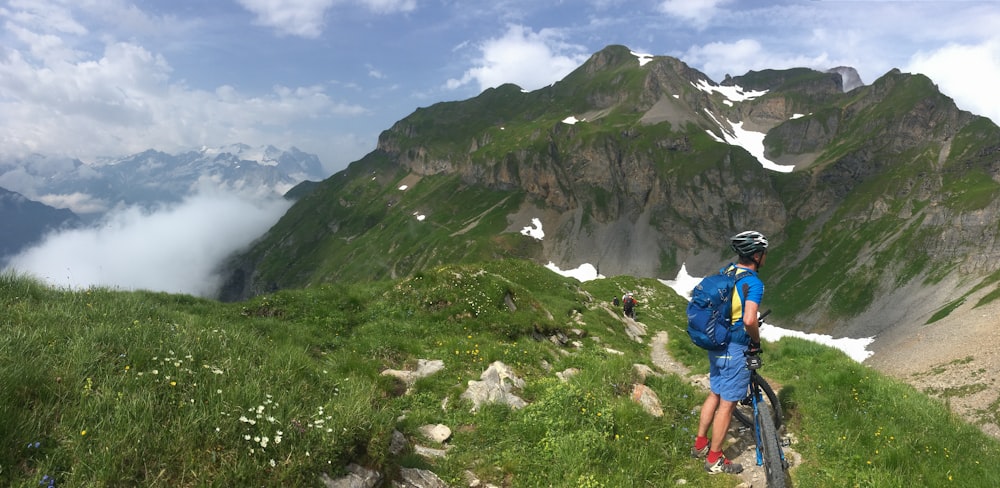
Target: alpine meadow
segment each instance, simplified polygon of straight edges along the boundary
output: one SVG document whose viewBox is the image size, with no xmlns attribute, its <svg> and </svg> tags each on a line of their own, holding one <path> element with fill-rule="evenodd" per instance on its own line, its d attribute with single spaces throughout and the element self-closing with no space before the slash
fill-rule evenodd
<svg viewBox="0 0 1000 488">
<path fill-rule="evenodd" d="M 789 487 L 1000 486 L 1000 393 L 995 382 L 1000 364 L 990 320 L 1000 306 L 1000 129 L 988 119 L 959 109 L 928 77 L 892 70 L 867 85 L 854 80 L 851 68 L 753 71 L 717 82 L 673 57 L 640 55 L 615 44 L 603 49 L 562 80 L 533 92 L 505 84 L 470 99 L 422 107 L 381 133 L 375 150 L 323 181 L 302 183 L 285 195 L 295 203 L 268 232 L 223 263 L 225 282 L 215 299 L 138 290 L 53 288 L 18 272 L 0 275 L 0 412 L 0 484 L 7 486 L 414 486 L 572 487 L 763 486 L 759 467 L 753 465 L 752 434 L 733 426 L 725 452 L 748 468 L 741 476 L 709 476 L 690 452 L 707 381 L 706 356 L 686 336 L 686 298 L 665 284 L 683 271 L 705 277 L 734 259 L 726 239 L 740 230 L 756 229 L 770 238 L 764 307 L 782 328 L 837 337 L 873 337 L 872 357 L 860 363 L 836 349 L 791 336 L 763 344 L 763 375 L 779 393 L 789 459 Z M 583 281 L 551 271 L 552 263 L 564 270 L 592 264 L 600 277 Z M 630 291 L 638 298 L 635 319 L 625 317 L 612 300 Z M 536 222 L 544 237 L 522 231 Z"/>
</svg>

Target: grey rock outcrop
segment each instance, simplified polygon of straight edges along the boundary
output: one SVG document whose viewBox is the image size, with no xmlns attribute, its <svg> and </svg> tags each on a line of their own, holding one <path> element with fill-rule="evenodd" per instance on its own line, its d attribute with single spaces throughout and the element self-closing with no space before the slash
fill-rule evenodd
<svg viewBox="0 0 1000 488">
<path fill-rule="evenodd" d="M 415 382 L 420 379 L 431 375 L 443 370 L 445 366 L 443 360 L 436 360 L 418 359 L 418 363 L 415 370 L 400 370 L 388 369 L 381 372 L 382 376 L 392 376 L 401 380 L 406 386 L 406 392 L 410 393 Z"/>
<path fill-rule="evenodd" d="M 473 405 L 471 410 L 476 411 L 483 405 L 489 403 L 503 403 L 515 409 L 524 407 L 528 404 L 512 391 L 516 388 L 523 388 L 524 380 L 515 375 L 512 369 L 499 360 L 489 366 L 481 375 L 481 381 L 469 380 L 467 390 L 461 394 L 461 398 L 471 401 Z"/>
<path fill-rule="evenodd" d="M 383 478 L 382 474 L 376 471 L 368 469 L 356 464 L 352 463 L 345 468 L 349 472 L 341 477 L 334 479 L 330 477 L 324 472 L 321 476 L 321 481 L 325 488 L 375 488 L 381 485 Z"/>
<path fill-rule="evenodd" d="M 445 425 L 441 424 L 437 424 L 433 425 L 424 425 L 419 428 L 420 433 L 427 439 L 437 443 L 443 443 L 451 437 L 452 433 L 451 429 Z"/>
<path fill-rule="evenodd" d="M 857 71 L 852 67 L 841 66 L 828 70 L 827 72 L 840 74 L 843 81 L 843 90 L 845 93 L 864 85 L 863 81 Z"/>
<path fill-rule="evenodd" d="M 632 400 L 639 404 L 647 413 L 655 417 L 663 417 L 663 412 L 662 405 L 655 391 L 643 384 L 634 384 L 631 394 Z"/>
<path fill-rule="evenodd" d="M 401 481 L 393 481 L 392 486 L 395 488 L 448 488 L 448 485 L 439 477 L 431 471 L 412 468 L 401 468 L 400 473 Z"/>
</svg>

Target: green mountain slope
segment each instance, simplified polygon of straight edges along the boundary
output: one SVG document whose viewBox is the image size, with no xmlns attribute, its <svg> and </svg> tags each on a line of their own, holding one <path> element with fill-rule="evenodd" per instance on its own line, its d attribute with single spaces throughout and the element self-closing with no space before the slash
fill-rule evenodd
<svg viewBox="0 0 1000 488">
<path fill-rule="evenodd" d="M 228 304 L 170 294 L 93 289 L 73 292 L 49 289 L 34 281 L 7 275 L 0 278 L 0 379 L 4 392 L 0 425 L 0 485 L 113 486 L 318 486 L 325 475 L 337 479 L 352 462 L 397 480 L 405 468 L 427 469 L 452 486 L 465 486 L 469 476 L 499 486 L 733 486 L 738 478 L 706 475 L 688 452 L 703 392 L 690 384 L 690 379 L 661 371 L 651 359 L 651 337 L 669 333 L 668 352 L 698 373 L 704 373 L 704 353 L 694 348 L 683 333 L 683 299 L 655 280 L 625 277 L 580 283 L 525 261 L 505 260 L 432 268 L 403 279 L 282 291 Z M 1000 443 L 950 415 L 946 405 L 854 362 L 837 351 L 796 339 L 765 345 L 765 374 L 777 385 L 801 461 L 792 471 L 794 486 L 997 486 Z M 512 392 L 528 402 L 521 410 L 487 404 L 474 413 L 462 393 L 495 360 L 507 364 L 524 383 Z M 627 289 L 637 291 L 646 335 L 634 341 L 607 299 Z M 421 360 L 442 360 L 444 369 L 408 384 L 382 373 L 387 369 L 414 370 Z M 632 400 L 633 385 L 643 383 L 661 400 L 663 416 L 652 416 Z M 442 445 L 423 438 L 422 425 L 449 425 L 453 435 Z M 447 451 L 443 458 L 418 454 L 417 445 Z M 407 440 L 399 452 L 390 448 L 398 434 Z M 649 366 L 655 373 L 640 375 L 636 364 Z"/>
<path fill-rule="evenodd" d="M 668 56 L 643 64 L 623 46 L 609 46 L 559 82 L 529 93 L 510 84 L 489 90 L 472 99 L 420 108 L 382 133 L 376 150 L 312 189 L 262 240 L 232 261 L 222 299 L 235 300 L 278 289 L 406 276 L 436 265 L 516 256 L 569 269 L 590 262 L 603 274 L 672 278 L 684 264 L 693 275 L 709 274 L 730 259 L 724 240 L 735 232 L 752 227 L 769 235 L 774 245 L 768 291 L 800 328 L 872 336 L 902 322 L 927 320 L 939 307 L 995 284 L 997 236 L 1000 129 L 989 120 L 960 110 L 927 77 L 891 71 L 869 85 L 844 93 L 840 75 L 804 69 L 755 71 L 715 85 L 703 74 Z M 794 165 L 791 174 L 767 170 L 745 148 L 721 142 L 738 128 L 765 134 L 766 157 L 780 165 Z M 539 242 L 519 232 L 536 218 L 543 224 L 545 238 Z M 738 101 L 723 93 L 739 88 L 746 98 Z"/>
</svg>

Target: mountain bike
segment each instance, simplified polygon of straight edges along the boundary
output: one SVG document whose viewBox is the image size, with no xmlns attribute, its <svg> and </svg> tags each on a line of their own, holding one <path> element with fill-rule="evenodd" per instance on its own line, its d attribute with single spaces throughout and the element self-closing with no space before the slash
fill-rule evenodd
<svg viewBox="0 0 1000 488">
<path fill-rule="evenodd" d="M 781 405 L 771 386 L 756 372 L 762 365 L 759 353 L 752 354 L 748 351 L 746 358 L 747 366 L 751 375 L 747 398 L 738 402 L 733 416 L 749 429 L 753 429 L 756 448 L 756 464 L 764 467 L 767 486 L 771 488 L 786 488 L 785 470 L 790 466 L 783 453 L 783 442 L 779 433 L 782 422 Z M 771 311 L 767 310 L 759 318 L 760 324 Z"/>
</svg>

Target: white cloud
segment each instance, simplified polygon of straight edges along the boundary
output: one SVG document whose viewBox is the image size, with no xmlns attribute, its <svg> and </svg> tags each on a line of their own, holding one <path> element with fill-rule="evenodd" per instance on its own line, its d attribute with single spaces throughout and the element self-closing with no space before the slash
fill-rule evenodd
<svg viewBox="0 0 1000 488">
<path fill-rule="evenodd" d="M 47 205 L 57 208 L 65 208 L 70 210 L 78 215 L 99 214 L 109 210 L 109 204 L 105 201 L 88 194 L 77 192 L 69 194 L 47 194 L 37 196 L 37 200 Z"/>
<path fill-rule="evenodd" d="M 977 43 L 964 44 L 952 43 L 938 49 L 921 51 L 913 55 L 906 66 L 898 66 L 902 71 L 925 74 L 935 82 L 943 93 L 954 99 L 960 108 L 988 117 L 1000 126 L 1000 90 L 983 88 L 1000 86 L 1000 36 Z M 725 74 L 740 75 L 752 70 L 803 67 L 824 70 L 840 65 L 857 66 L 842 59 L 834 59 L 826 51 L 817 51 L 811 58 L 798 54 L 771 52 L 755 39 L 742 39 L 731 43 L 716 42 L 690 48 L 681 58 L 691 65 L 697 66 L 716 81 L 720 81 Z M 812 41 L 819 39 L 829 39 L 831 46 L 835 46 L 830 32 L 814 31 Z M 886 73 L 878 71 L 863 81 L 870 83 Z M 850 45 L 863 45 L 864 41 L 851 37 Z M 856 32 L 843 35 L 855 36 Z"/>
<path fill-rule="evenodd" d="M 513 83 L 527 90 L 534 90 L 551 84 L 561 79 L 582 64 L 590 56 L 584 47 L 563 42 L 563 36 L 556 30 L 544 29 L 536 33 L 529 28 L 519 25 L 510 25 L 502 37 L 487 40 L 480 45 L 481 58 L 476 61 L 477 66 L 466 71 L 462 78 L 448 80 L 447 88 L 454 89 L 475 81 L 481 90 L 507 83 Z"/>
<path fill-rule="evenodd" d="M 690 65 L 696 66 L 716 82 L 721 82 L 725 74 L 741 75 L 751 70 L 772 69 L 786 69 L 796 67 L 807 67 L 824 71 L 835 66 L 824 51 L 811 57 L 793 54 L 787 55 L 768 51 L 760 42 L 754 39 L 741 39 L 731 43 L 715 42 L 689 48 L 681 57 Z"/>
<path fill-rule="evenodd" d="M 381 71 L 377 69 L 370 64 L 365 64 L 366 68 L 368 68 L 368 76 L 375 79 L 384 79 L 386 78 L 385 74 Z"/>
<path fill-rule="evenodd" d="M 76 289 L 97 286 L 185 293 L 208 297 L 213 296 L 221 282 L 216 266 L 230 254 L 247 245 L 266 231 L 289 207 L 291 203 L 279 198 L 260 201 L 223 193 L 201 193 L 180 203 L 150 212 L 134 207 L 112 212 L 95 227 L 61 232 L 47 237 L 44 242 L 12 258 L 9 266 L 21 272 L 31 274 L 54 286 L 63 286 Z"/>
<path fill-rule="evenodd" d="M 118 156 L 154 148 L 168 152 L 221 143 L 250 141 L 281 146 L 296 146 L 319 155 L 328 162 L 332 154 L 362 155 L 372 142 L 361 144 L 342 135 L 334 137 L 321 129 L 298 130 L 295 124 L 368 114 L 366 107 L 332 99 L 323 85 L 291 87 L 276 84 L 268 94 L 247 94 L 228 84 L 210 90 L 194 89 L 173 78 L 173 68 L 163 56 L 132 42 L 103 41 L 103 51 L 94 54 L 74 48 L 76 28 L 63 9 L 17 11 L 0 9 L 8 33 L 13 36 L 0 54 L 0 132 L 0 157 L 18 157 L 31 153 L 67 156 L 90 160 L 100 156 Z M 50 26 L 36 27 L 37 17 L 54 10 L 60 30 Z"/>
<path fill-rule="evenodd" d="M 35 27 L 42 27 L 59 32 L 81 35 L 87 33 L 87 29 L 75 19 L 69 9 L 54 2 L 15 0 L 8 2 L 11 10 L 3 9 L 0 13 L 19 24 L 29 25 Z"/>
<path fill-rule="evenodd" d="M 720 11 L 720 7 L 732 1 L 733 0 L 662 0 L 658 6 L 659 11 L 670 16 L 677 17 L 682 20 L 691 23 L 696 27 L 700 29 L 706 27 L 714 16 Z"/>
<path fill-rule="evenodd" d="M 281 34 L 297 36 L 305 38 L 319 38 L 323 33 L 327 11 L 336 5 L 338 0 L 236 0 L 239 4 L 256 15 L 256 22 L 261 25 L 274 28 Z M 416 0 L 355 0 L 358 4 L 373 12 L 380 14 L 387 14 L 413 11 L 416 7 Z"/>
<path fill-rule="evenodd" d="M 905 71 L 925 74 L 938 85 L 941 91 L 952 98 L 960 108 L 990 118 L 1000 126 L 1000 92 L 995 88 L 1000 86 L 1000 36 L 978 44 L 950 44 L 942 48 L 929 52 L 919 52 L 912 57 Z"/>
<path fill-rule="evenodd" d="M 256 15 L 256 20 L 259 24 L 277 29 L 279 33 L 309 38 L 317 38 L 322 34 L 325 23 L 324 18 L 327 10 L 333 6 L 335 0 L 237 0 L 237 2 Z"/>
<path fill-rule="evenodd" d="M 377 13 L 384 13 L 409 12 L 416 9 L 416 0 L 360 0 L 360 4 L 367 7 L 370 10 Z"/>
</svg>

